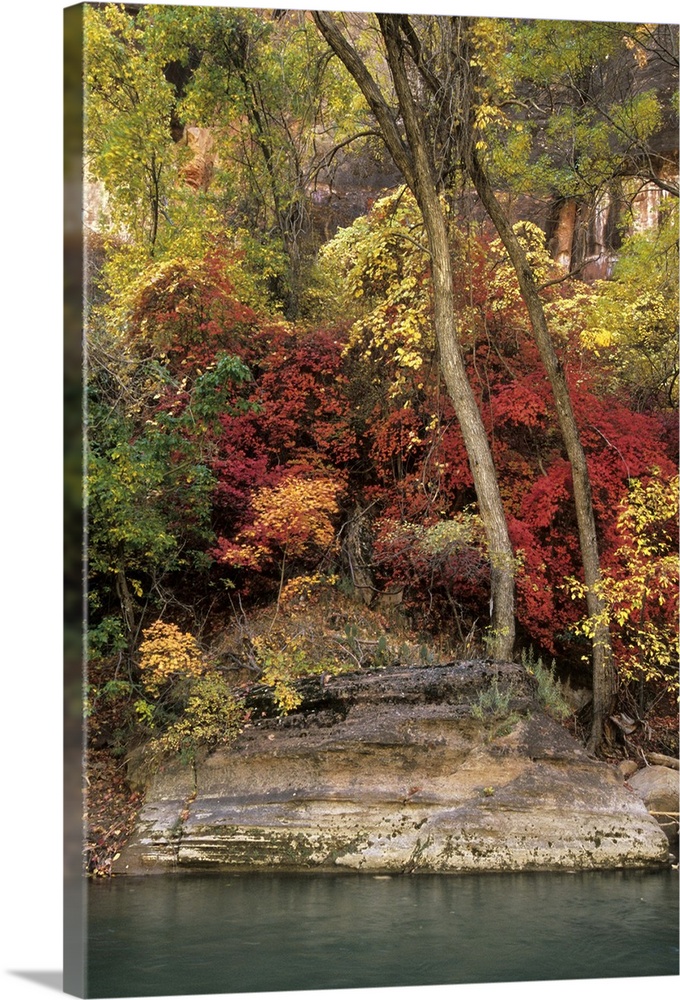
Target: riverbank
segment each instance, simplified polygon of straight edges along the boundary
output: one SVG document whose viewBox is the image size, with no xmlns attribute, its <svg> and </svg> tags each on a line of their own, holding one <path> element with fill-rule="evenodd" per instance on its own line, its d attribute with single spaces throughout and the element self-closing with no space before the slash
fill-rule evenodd
<svg viewBox="0 0 680 1000">
<path fill-rule="evenodd" d="M 372 873 L 559 870 L 650 867 L 669 864 L 669 844 L 658 823 L 618 770 L 591 755 L 539 705 L 533 677 L 519 665 L 468 661 L 423 668 L 403 667 L 310 679 L 299 686 L 303 701 L 295 713 L 283 718 L 275 713 L 266 688 L 251 692 L 251 718 L 232 745 L 191 764 L 151 761 L 141 752 L 129 767 L 130 786 L 145 797 L 134 833 L 110 868 L 114 874 L 145 874 L 182 870 L 276 870 L 361 871 Z"/>
</svg>

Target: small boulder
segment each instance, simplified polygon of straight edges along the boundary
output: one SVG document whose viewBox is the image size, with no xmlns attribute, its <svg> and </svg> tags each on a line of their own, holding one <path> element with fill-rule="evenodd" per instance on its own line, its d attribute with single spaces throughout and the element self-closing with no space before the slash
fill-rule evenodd
<svg viewBox="0 0 680 1000">
<path fill-rule="evenodd" d="M 668 767 L 657 765 L 651 765 L 641 769 L 628 779 L 628 784 L 642 799 L 646 807 L 658 822 L 671 843 L 678 843 L 679 777 L 678 771 Z"/>
<path fill-rule="evenodd" d="M 638 766 L 634 761 L 628 760 L 621 760 L 616 766 L 617 771 L 624 780 L 627 780 L 638 771 Z"/>
</svg>

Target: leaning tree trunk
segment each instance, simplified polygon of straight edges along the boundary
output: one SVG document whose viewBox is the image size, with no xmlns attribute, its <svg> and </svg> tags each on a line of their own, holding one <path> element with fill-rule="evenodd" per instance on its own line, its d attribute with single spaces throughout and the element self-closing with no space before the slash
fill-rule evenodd
<svg viewBox="0 0 680 1000">
<path fill-rule="evenodd" d="M 581 555 L 587 592 L 587 609 L 594 626 L 592 653 L 593 661 L 593 720 L 588 746 L 593 751 L 603 743 L 605 722 L 613 710 L 615 698 L 615 685 L 609 631 L 604 612 L 604 603 L 599 591 L 601 578 L 596 527 L 588 468 L 572 406 L 564 370 L 558 358 L 549 332 L 541 299 L 529 264 L 507 215 L 497 199 L 475 150 L 469 145 L 467 159 L 468 171 L 484 206 L 495 226 L 506 249 L 517 275 L 522 296 L 527 308 L 534 337 L 551 385 L 558 416 L 558 420 L 571 468 Z"/>
<path fill-rule="evenodd" d="M 377 15 L 386 46 L 388 62 L 396 91 L 406 137 L 404 141 L 383 95 L 355 49 L 347 41 L 329 14 L 317 10 L 313 16 L 319 30 L 358 84 L 379 124 L 382 136 L 397 166 L 401 171 L 420 208 L 427 234 L 431 260 L 435 332 L 446 386 L 454 407 L 466 448 L 488 545 L 491 565 L 491 622 L 489 655 L 498 660 L 511 659 L 513 651 L 515 627 L 514 610 L 514 557 L 489 442 L 467 375 L 459 339 L 453 292 L 453 277 L 446 221 L 436 189 L 433 166 L 406 73 L 397 25 L 392 15 Z"/>
<path fill-rule="evenodd" d="M 387 36 L 388 57 L 404 118 L 405 129 L 413 152 L 415 173 L 414 193 L 422 214 L 427 234 L 431 259 L 434 317 L 434 323 L 444 380 L 458 418 L 470 465 L 488 545 L 491 568 L 491 628 L 489 652 L 495 659 L 511 659 L 514 645 L 514 556 L 499 489 L 497 475 L 486 432 L 467 374 L 459 340 L 453 290 L 453 276 L 447 225 L 428 161 L 426 149 L 397 48 Z"/>
</svg>

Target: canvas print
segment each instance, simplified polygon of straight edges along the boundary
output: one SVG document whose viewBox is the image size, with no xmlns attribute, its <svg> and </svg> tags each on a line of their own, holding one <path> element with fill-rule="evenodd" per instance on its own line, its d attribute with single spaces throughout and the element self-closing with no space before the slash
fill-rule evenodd
<svg viewBox="0 0 680 1000">
<path fill-rule="evenodd" d="M 66 991 L 89 998 L 676 976 L 678 972 L 678 352 L 678 25 L 420 13 L 88 2 L 65 10 L 67 159 L 66 195 L 78 222 L 67 229 L 67 322 L 84 334 L 68 341 L 67 543 L 67 729 Z"/>
</svg>

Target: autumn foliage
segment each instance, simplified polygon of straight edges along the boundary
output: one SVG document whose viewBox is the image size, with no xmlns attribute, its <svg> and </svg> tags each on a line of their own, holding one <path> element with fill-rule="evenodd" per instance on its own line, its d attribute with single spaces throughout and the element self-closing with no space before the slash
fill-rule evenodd
<svg viewBox="0 0 680 1000">
<path fill-rule="evenodd" d="M 200 261 L 175 260 L 159 268 L 133 301 L 130 347 L 153 360 L 153 375 L 140 400 L 139 430 L 118 451 L 152 440 L 163 442 L 168 460 L 186 472 L 167 485 L 166 523 L 155 505 L 153 535 L 175 553 L 197 509 L 193 500 L 199 480 L 210 530 L 205 536 L 202 592 L 236 590 L 244 600 L 280 599 L 288 583 L 301 574 L 348 569 L 339 543 L 348 517 L 356 507 L 370 511 L 371 566 L 376 592 L 398 593 L 414 627 L 463 639 L 482 638 L 488 612 L 490 566 L 463 442 L 427 330 L 429 320 L 427 260 L 417 247 L 400 250 L 405 260 L 395 269 L 385 229 L 395 211 L 402 226 L 410 219 L 407 199 L 380 205 L 360 226 L 364 271 L 342 253 L 350 235 L 340 234 L 337 260 L 329 243 L 324 267 L 335 265 L 334 285 L 346 277 L 345 298 L 334 298 L 336 320 L 329 328 L 300 328 L 239 302 L 230 274 L 239 260 L 212 250 Z M 516 556 L 517 617 L 525 642 L 576 665 L 585 654 L 588 634 L 569 465 L 564 456 L 551 395 L 513 278 L 497 241 L 459 233 L 467 264 L 456 272 L 468 370 L 490 438 Z M 565 370 L 590 468 L 608 608 L 621 681 L 671 683 L 675 668 L 673 517 L 669 507 L 676 467 L 676 427 L 663 410 L 640 411 L 619 385 L 612 398 L 609 364 L 584 333 L 594 292 L 584 284 L 552 285 L 543 295 Z M 139 652 L 144 684 L 157 692 L 165 671 L 191 673 L 198 661 L 180 633 L 159 624 L 149 626 Z M 534 266 L 547 278 L 553 268 L 535 228 L 524 227 Z M 175 559 L 165 580 L 178 594 L 187 591 Z M 141 567 L 134 585 L 140 598 L 153 586 Z M 653 528 L 664 540 L 653 552 L 645 539 Z M 173 645 L 173 654 L 158 660 L 161 643 Z"/>
<path fill-rule="evenodd" d="M 263 487 L 253 496 L 251 502 L 252 522 L 240 531 L 233 543 L 223 538 L 215 551 L 218 560 L 230 565 L 260 570 L 277 556 L 304 563 L 317 561 L 333 544 L 335 532 L 332 516 L 338 512 L 336 501 L 337 486 L 328 479 L 310 480 L 295 476 L 283 480 L 273 487 Z"/>
<path fill-rule="evenodd" d="M 291 595 L 350 584 L 357 555 L 346 550 L 347 526 L 358 510 L 365 512 L 370 538 L 362 559 L 370 580 L 369 604 L 388 594 L 414 633 L 466 653 L 482 654 L 488 622 L 491 568 L 462 436 L 442 379 L 431 331 L 428 260 L 417 240 L 404 239 L 418 222 L 404 193 L 386 200 L 324 248 L 326 324 L 297 326 L 262 308 L 238 253 L 221 245 L 191 260 L 179 257 L 152 265 L 131 291 L 125 349 L 134 363 L 127 417 L 94 444 L 91 468 L 93 595 L 98 603 L 92 635 L 108 636 L 120 605 L 127 629 L 145 627 L 135 658 L 143 690 L 134 705 L 139 719 L 175 750 L 225 738 L 238 714 L 226 677 L 203 661 L 186 609 L 203 607 L 227 616 L 271 602 L 277 616 L 291 605 Z M 523 648 L 535 646 L 584 678 L 594 624 L 587 614 L 570 470 L 562 445 L 552 398 L 511 269 L 498 242 L 480 232 L 452 232 L 461 255 L 455 292 L 468 373 L 489 437 L 515 554 L 516 616 Z M 542 297 L 564 369 L 589 465 L 603 574 L 601 594 L 612 638 L 620 692 L 672 693 L 677 684 L 677 521 L 673 506 L 677 468 L 677 429 L 670 410 L 638 406 L 638 397 L 590 329 L 599 291 L 578 282 L 547 284 Z M 294 678 L 321 667 L 292 631 L 277 638 L 255 637 L 248 647 L 255 676 L 273 685 L 282 711 L 297 705 Z M 518 230 L 537 274 L 548 283 L 554 269 L 539 229 L 526 224 Z M 148 619 L 148 610 L 162 602 L 184 626 Z M 344 646 L 348 667 L 364 661 L 351 636 Z"/>
<path fill-rule="evenodd" d="M 556 680 L 572 682 L 582 707 L 567 723 L 579 739 L 593 728 L 602 673 L 592 652 L 608 626 L 617 704 L 649 748 L 677 755 L 678 635 L 678 270 L 677 151 L 663 152 L 673 115 L 667 26 L 580 24 L 577 43 L 570 22 L 442 18 L 392 21 L 403 53 L 422 131 L 423 153 L 436 167 L 429 215 L 443 218 L 436 245 L 408 186 L 409 173 L 380 122 L 307 12 L 173 6 L 85 4 L 86 380 L 85 488 L 87 555 L 85 716 L 93 763 L 88 868 L 103 875 L 134 821 L 120 777 L 131 748 L 193 762 L 250 726 L 254 689 L 274 713 L 289 714 L 332 673 L 493 656 L 504 628 L 492 631 L 492 592 L 500 575 L 492 527 L 505 519 L 502 576 L 514 576 L 514 656 L 569 716 Z M 472 149 L 502 203 L 532 275 L 572 404 L 579 438 L 588 464 L 601 578 L 586 591 L 571 471 L 549 382 L 511 261 L 486 214 Z M 453 329 L 489 444 L 500 497 L 492 519 L 475 492 L 468 453 L 442 370 Z M 375 15 L 356 15 L 350 31 L 380 89 L 390 76 Z M 399 86 L 384 108 L 412 157 L 419 143 L 393 105 Z M 451 312 L 456 320 L 435 337 L 433 288 Z M 435 280 L 450 259 L 452 287 Z M 608 746 L 616 716 L 607 704 Z M 555 663 L 542 680 L 537 664 Z M 474 420 L 478 454 L 484 433 Z"/>
<path fill-rule="evenodd" d="M 151 695 L 158 695 L 162 686 L 182 678 L 198 677 L 203 669 L 201 653 L 193 636 L 180 630 L 176 624 L 157 621 L 145 630 L 143 640 L 140 644 L 140 668 L 145 690 Z"/>
</svg>

